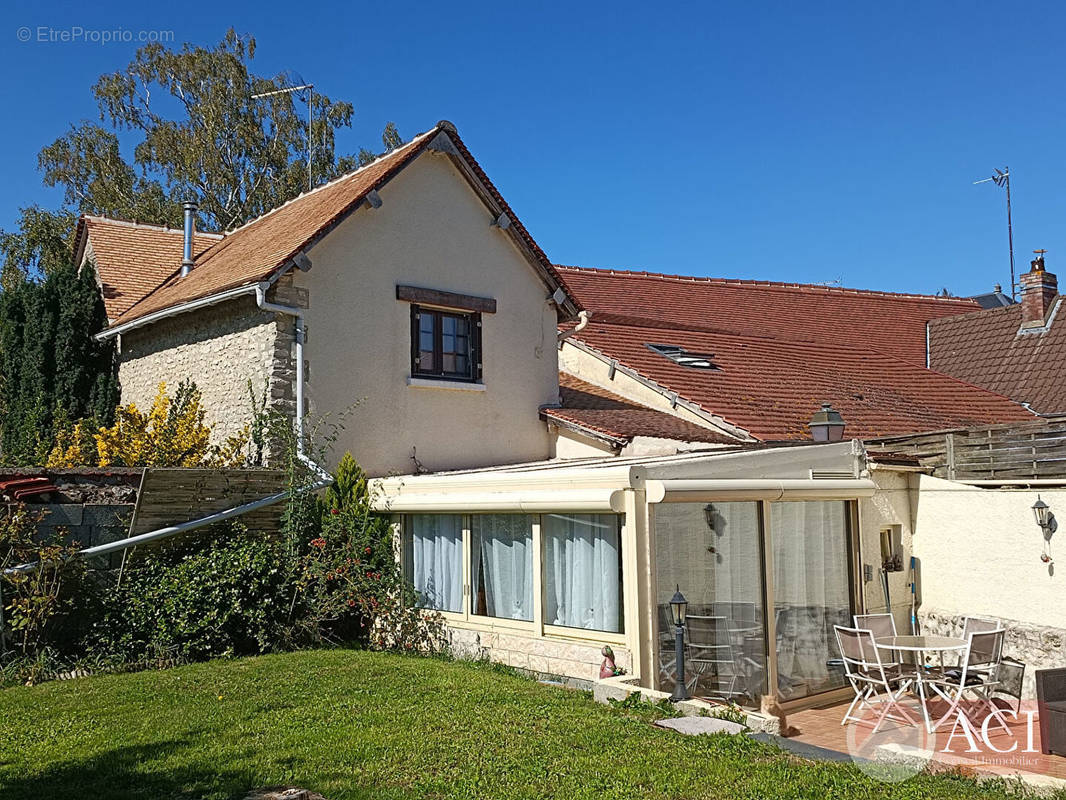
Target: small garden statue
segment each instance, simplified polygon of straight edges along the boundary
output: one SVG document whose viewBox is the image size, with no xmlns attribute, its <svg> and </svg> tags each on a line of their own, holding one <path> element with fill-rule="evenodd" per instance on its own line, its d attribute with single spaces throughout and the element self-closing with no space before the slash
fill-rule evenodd
<svg viewBox="0 0 1066 800">
<path fill-rule="evenodd" d="M 612 649 L 609 645 L 605 645 L 600 652 L 605 657 L 600 668 L 599 676 L 601 679 L 606 678 L 613 677 L 625 674 L 625 669 L 616 666 L 615 661 L 615 657 Z"/>
</svg>

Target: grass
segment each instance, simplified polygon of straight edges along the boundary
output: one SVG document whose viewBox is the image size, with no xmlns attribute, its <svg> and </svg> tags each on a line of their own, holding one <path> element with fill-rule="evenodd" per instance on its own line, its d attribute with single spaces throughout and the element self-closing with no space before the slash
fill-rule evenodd
<svg viewBox="0 0 1066 800">
<path fill-rule="evenodd" d="M 613 708 L 594 703 L 588 694 L 545 686 L 493 666 L 358 651 L 332 650 L 205 663 L 163 671 L 89 678 L 0 691 L 0 798 L 79 798 L 241 798 L 254 787 L 295 784 L 321 793 L 331 800 L 411 798 L 773 798 L 1002 798 L 1007 788 L 948 776 L 919 776 L 896 786 L 878 783 L 850 765 L 804 762 L 742 736 L 685 737 L 652 727 L 650 709 Z"/>
</svg>

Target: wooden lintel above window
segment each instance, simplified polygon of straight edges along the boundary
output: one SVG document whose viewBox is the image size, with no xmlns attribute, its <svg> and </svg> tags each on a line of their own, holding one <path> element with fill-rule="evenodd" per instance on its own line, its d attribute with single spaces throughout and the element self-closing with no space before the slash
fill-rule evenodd
<svg viewBox="0 0 1066 800">
<path fill-rule="evenodd" d="M 484 313 L 496 313 L 496 299 L 488 298 L 404 285 L 396 285 L 396 299 L 420 304 L 467 311 L 474 311 Z"/>
</svg>

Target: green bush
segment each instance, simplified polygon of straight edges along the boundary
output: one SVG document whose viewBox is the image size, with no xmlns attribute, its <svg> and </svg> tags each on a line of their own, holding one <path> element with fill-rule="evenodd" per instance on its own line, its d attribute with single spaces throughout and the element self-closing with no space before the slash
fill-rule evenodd
<svg viewBox="0 0 1066 800">
<path fill-rule="evenodd" d="M 55 654 L 68 654 L 77 650 L 82 604 L 91 608 L 92 593 L 85 579 L 84 562 L 76 557 L 77 547 L 65 543 L 64 532 L 57 530 L 45 536 L 39 535 L 36 525 L 40 518 L 20 503 L 0 508 L 0 593 L 3 605 L 0 632 L 0 663 L 16 658 L 30 663 L 54 660 Z M 6 574 L 6 569 L 25 564 L 35 564 L 35 568 Z"/>
<path fill-rule="evenodd" d="M 279 648 L 284 638 L 292 595 L 290 573 L 278 543 L 266 538 L 252 537 L 240 529 L 203 534 L 179 545 L 158 549 L 128 567 L 121 583 L 104 599 L 104 610 L 93 631 L 93 650 L 99 656 L 127 663 L 170 662 L 263 653 Z"/>
</svg>

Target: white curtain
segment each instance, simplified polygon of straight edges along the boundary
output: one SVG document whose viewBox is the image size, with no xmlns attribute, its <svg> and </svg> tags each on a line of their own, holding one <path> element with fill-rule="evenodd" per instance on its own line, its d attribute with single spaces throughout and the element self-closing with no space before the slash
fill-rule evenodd
<svg viewBox="0 0 1066 800">
<path fill-rule="evenodd" d="M 786 697 L 798 697 L 842 683 L 838 671 L 828 669 L 827 661 L 838 657 L 833 625 L 850 623 L 850 606 L 848 572 L 846 503 L 838 501 L 775 502 L 771 507 L 771 532 L 774 554 L 774 583 L 779 681 L 782 692 Z"/>
<path fill-rule="evenodd" d="M 611 632 L 621 632 L 621 607 L 620 534 L 617 516 L 608 514 L 551 514 L 542 516 L 542 533 L 545 545 L 545 564 L 546 622 L 555 625 Z"/>
<path fill-rule="evenodd" d="M 474 597 L 479 598 L 483 590 L 486 616 L 523 620 L 533 620 L 532 541 L 532 519 L 526 515 L 501 514 L 497 515 L 473 515 L 471 524 L 474 589 Z"/>
<path fill-rule="evenodd" d="M 408 518 L 410 535 L 408 554 L 408 574 L 419 596 L 421 607 L 444 611 L 461 612 L 463 603 L 462 550 L 463 535 L 461 515 L 412 515 Z"/>
</svg>

